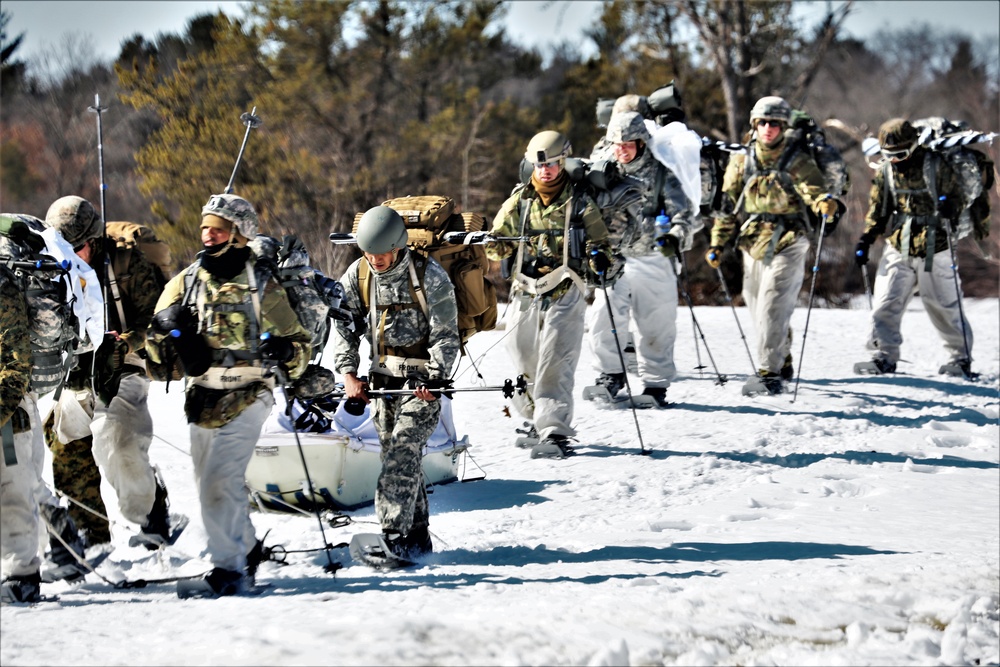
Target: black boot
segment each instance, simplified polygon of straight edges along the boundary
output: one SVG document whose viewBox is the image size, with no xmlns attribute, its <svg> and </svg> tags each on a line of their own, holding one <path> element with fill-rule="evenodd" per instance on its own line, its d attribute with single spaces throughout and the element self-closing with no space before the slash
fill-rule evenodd
<svg viewBox="0 0 1000 667">
<path fill-rule="evenodd" d="M 33 603 L 41 600 L 40 589 L 41 580 L 38 571 L 28 575 L 16 575 L 8 577 L 0 585 L 0 600 L 4 603 Z"/>
<path fill-rule="evenodd" d="M 67 509 L 56 505 L 42 504 L 39 509 L 47 524 L 50 550 L 42 580 L 48 582 L 63 580 L 72 583 L 82 580 L 89 570 L 79 561 L 85 558 L 85 546 L 83 538 L 80 534 Z"/>
<path fill-rule="evenodd" d="M 156 485 L 154 504 L 147 517 L 146 524 L 141 527 L 141 531 L 138 537 L 142 544 L 150 551 L 154 551 L 169 541 L 170 531 L 169 506 L 168 494 L 165 485 L 158 474 L 154 474 Z"/>
<path fill-rule="evenodd" d="M 625 382 L 625 373 L 602 373 L 595 382 L 596 385 L 604 387 L 608 392 L 613 399 L 624 386 Z"/>
</svg>

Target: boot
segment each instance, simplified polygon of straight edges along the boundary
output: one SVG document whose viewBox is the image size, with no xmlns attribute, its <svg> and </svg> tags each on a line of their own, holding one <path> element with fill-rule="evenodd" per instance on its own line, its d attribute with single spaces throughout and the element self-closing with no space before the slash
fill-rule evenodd
<svg viewBox="0 0 1000 667">
<path fill-rule="evenodd" d="M 154 551 L 169 541 L 170 532 L 169 507 L 168 493 L 165 485 L 158 474 L 154 474 L 156 485 L 154 504 L 147 517 L 146 523 L 141 527 L 141 531 L 137 538 L 149 551 Z"/>
<path fill-rule="evenodd" d="M 662 387 L 645 387 L 641 395 L 652 397 L 659 407 L 662 408 L 668 407 L 668 403 L 666 399 L 666 395 L 667 389 Z"/>
<path fill-rule="evenodd" d="M 595 382 L 596 385 L 604 387 L 608 392 L 613 399 L 624 386 L 625 382 L 625 373 L 602 373 Z"/>
<path fill-rule="evenodd" d="M 16 575 L 8 577 L 0 585 L 0 603 L 33 603 L 41 600 L 40 589 L 41 580 L 38 571 L 28 575 Z"/>
<path fill-rule="evenodd" d="M 793 359 L 791 354 L 788 354 L 785 359 L 782 367 L 780 371 L 780 376 L 784 381 L 789 382 L 794 379 L 794 374 Z"/>
<path fill-rule="evenodd" d="M 42 504 L 40 509 L 49 530 L 49 544 L 50 548 L 42 581 L 49 582 L 63 580 L 72 583 L 82 580 L 89 571 L 79 560 L 85 558 L 85 548 L 84 541 L 66 508 L 56 505 Z"/>
<path fill-rule="evenodd" d="M 533 447 L 531 451 L 531 459 L 544 458 L 560 459 L 564 458 L 572 453 L 572 448 L 567 437 L 559 434 L 551 434 Z"/>
</svg>

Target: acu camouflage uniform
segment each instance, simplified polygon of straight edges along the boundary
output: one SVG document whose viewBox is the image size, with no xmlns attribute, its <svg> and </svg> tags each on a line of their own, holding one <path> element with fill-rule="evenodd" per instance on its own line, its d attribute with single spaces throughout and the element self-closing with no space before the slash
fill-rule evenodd
<svg viewBox="0 0 1000 667">
<path fill-rule="evenodd" d="M 38 551 L 39 518 L 35 493 L 41 461 L 34 450 L 42 447 L 32 430 L 37 424 L 37 410 L 33 395 L 30 391 L 32 360 L 26 303 L 13 278 L 6 269 L 0 267 L 0 427 L 3 443 L 3 457 L 0 461 L 0 487 L 0 542 L 4 578 L 28 576 L 38 573 L 40 566 Z"/>
<path fill-rule="evenodd" d="M 145 369 L 146 333 L 153 314 L 160 284 L 155 273 L 156 268 L 138 248 L 130 249 L 128 265 L 121 271 L 116 260 L 121 251 L 113 239 L 100 236 L 92 265 L 100 268 L 107 256 L 110 266 L 119 268 L 116 277 L 121 296 L 120 302 L 126 321 L 124 325 L 109 291 L 107 309 L 107 330 L 121 332 L 121 343 L 107 340 L 97 349 L 77 356 L 75 367 L 69 374 L 65 388 L 71 391 L 93 389 L 102 404 L 107 407 L 118 394 L 123 378 L 131 375 L 130 382 L 141 381 L 147 385 L 136 390 L 143 395 L 129 398 L 130 407 L 135 409 L 132 429 L 152 433 L 152 421 L 146 403 L 148 388 Z M 90 545 L 110 542 L 107 510 L 101 495 L 101 472 L 95 459 L 93 435 L 65 442 L 60 441 L 55 432 L 55 409 L 44 422 L 45 440 L 53 455 L 53 481 L 58 490 L 94 511 L 88 511 L 71 502 L 69 508 L 70 516 L 87 535 Z M 128 480 L 112 480 L 121 504 L 134 504 L 135 508 L 123 507 L 124 515 L 131 521 L 142 524 L 153 503 L 157 484 L 146 453 L 141 469 L 126 474 L 139 474 L 145 479 L 144 490 L 132 501 L 125 498 L 121 488 Z"/>
<path fill-rule="evenodd" d="M 370 270 L 371 305 L 377 321 L 372 322 L 360 291 L 358 268 L 364 257 L 351 264 L 340 279 L 346 293 L 342 305 L 351 315 L 351 322 L 336 320 L 332 331 L 335 371 L 342 374 L 357 374 L 360 366 L 359 347 L 362 335 L 369 341 L 373 357 L 369 368 L 371 388 L 399 389 L 405 387 L 408 377 L 417 381 L 447 381 L 461 351 L 457 320 L 458 314 L 453 286 L 447 273 L 435 260 L 420 258 L 406 248 L 400 250 L 395 265 L 380 274 Z M 382 468 L 377 483 L 375 499 L 376 512 L 383 530 L 406 535 L 426 529 L 429 524 L 429 510 L 422 470 L 423 449 L 439 423 L 441 407 L 439 400 L 425 401 L 409 393 L 373 399 L 373 421 L 380 440 Z M 427 315 L 413 297 L 410 273 L 411 261 L 426 261 L 422 283 L 427 307 Z"/>
</svg>

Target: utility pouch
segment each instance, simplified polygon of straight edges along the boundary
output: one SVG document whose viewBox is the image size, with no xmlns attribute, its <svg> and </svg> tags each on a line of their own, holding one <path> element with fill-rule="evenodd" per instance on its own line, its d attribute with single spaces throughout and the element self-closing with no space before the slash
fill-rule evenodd
<svg viewBox="0 0 1000 667">
<path fill-rule="evenodd" d="M 571 226 L 569 230 L 569 255 L 571 259 L 578 260 L 586 260 L 586 230 L 582 227 Z"/>
<path fill-rule="evenodd" d="M 204 428 L 220 428 L 231 421 L 257 400 L 257 395 L 268 388 L 263 382 L 255 382 L 238 389 L 219 390 L 191 384 L 186 393 L 184 410 L 189 422 Z"/>
</svg>

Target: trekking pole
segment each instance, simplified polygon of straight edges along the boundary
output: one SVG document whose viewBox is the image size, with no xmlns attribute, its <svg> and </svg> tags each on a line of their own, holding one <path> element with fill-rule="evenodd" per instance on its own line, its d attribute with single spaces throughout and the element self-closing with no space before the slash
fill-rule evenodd
<svg viewBox="0 0 1000 667">
<path fill-rule="evenodd" d="M 263 122 L 259 117 L 255 115 L 256 109 L 255 105 L 250 113 L 245 112 L 240 117 L 241 123 L 246 125 L 246 131 L 229 181 L 224 191 L 225 195 L 233 193 L 233 186 L 245 149 L 252 128 L 260 126 Z"/>
<path fill-rule="evenodd" d="M 806 321 L 803 332 L 802 345 L 800 351 L 798 368 L 796 375 L 795 387 L 791 401 L 793 404 L 796 398 L 800 379 L 807 334 L 813 302 L 814 292 L 819 266 L 824 234 L 828 216 L 823 214 L 819 232 L 814 264 L 812 268 L 812 275 L 809 296 Z"/>
<path fill-rule="evenodd" d="M 601 271 L 600 275 L 602 292 L 603 291 L 616 347 L 620 361 L 626 390 L 628 394 L 630 407 L 633 415 L 641 450 L 640 455 L 648 455 L 649 451 L 645 448 L 637 415 L 636 407 L 632 396 L 625 359 L 619 339 L 611 305 L 608 296 L 606 284 L 605 273 Z M 599 252 L 595 250 L 593 253 Z"/>
<path fill-rule="evenodd" d="M 716 384 L 723 385 L 729 380 L 726 376 L 720 373 L 709 348 L 702 329 L 699 324 L 695 315 L 692 300 L 671 258 L 668 263 L 675 277 L 676 282 L 685 301 L 689 308 L 693 323 L 697 330 L 713 368 L 717 376 Z"/>
<path fill-rule="evenodd" d="M 705 368 L 700 355 L 700 346 L 697 335 L 697 327 L 694 319 L 692 316 L 692 332 L 696 354 L 697 365 L 696 368 L 699 372 L 699 377 L 703 376 L 703 372 Z M 686 262 L 681 254 L 681 274 L 686 276 L 687 274 Z"/>
<path fill-rule="evenodd" d="M 519 375 L 516 380 L 506 379 L 502 386 L 479 386 L 439 389 L 431 389 L 433 395 L 469 392 L 502 391 L 505 398 L 513 398 L 515 391 L 519 394 L 525 393 L 526 389 L 533 384 L 526 381 L 523 375 Z M 413 388 L 397 389 L 369 390 L 364 393 L 368 398 L 382 398 L 394 395 L 409 395 L 413 393 Z M 328 398 L 346 398 L 346 391 L 327 393 Z"/>
<path fill-rule="evenodd" d="M 959 278 L 956 253 L 952 242 L 950 225 L 946 224 L 945 232 L 949 250 L 954 282 L 962 327 L 964 347 L 965 347 L 966 358 L 971 368 L 971 351 L 969 347 L 968 334 L 966 324 L 966 319 L 964 313 L 962 295 Z M 946 196 L 942 196 L 938 199 L 943 201 Z M 930 251 L 934 250 L 929 248 Z"/>
<path fill-rule="evenodd" d="M 872 295 L 867 264 L 862 264 L 862 270 L 864 286 L 869 306 L 869 310 L 873 310 L 873 304 Z"/>
<path fill-rule="evenodd" d="M 100 209 L 102 229 L 101 234 L 102 240 L 106 235 L 106 186 L 103 161 L 103 141 L 102 112 L 108 108 L 100 106 L 99 94 L 95 94 L 95 105 L 88 107 L 88 111 L 95 113 L 97 119 L 98 159 L 100 186 Z M 105 254 L 104 263 L 98 277 L 104 302 L 104 323 L 106 331 L 109 320 L 110 305 L 105 290 L 108 284 L 108 263 L 110 258 Z"/>
<path fill-rule="evenodd" d="M 317 495 L 315 491 L 312 479 L 307 466 L 306 460 L 297 429 L 293 425 L 292 429 L 303 468 L 313 505 L 315 515 L 319 524 L 322 539 L 324 543 L 324 549 L 327 559 L 327 565 L 322 569 L 331 574 L 335 574 L 342 566 L 338 563 L 334 563 L 330 555 L 330 550 L 334 547 L 328 543 L 325 537 L 325 532 L 322 519 L 316 501 Z M 273 369 L 287 396 L 288 378 L 285 372 L 278 364 L 274 364 Z M 260 335 L 261 340 L 267 340 L 272 335 L 266 332 Z"/>
<path fill-rule="evenodd" d="M 730 306 L 742 340 L 744 344 L 752 369 L 754 375 L 759 376 L 758 370 L 752 356 L 746 336 L 742 327 L 725 279 L 720 267 L 714 267 L 720 281 L 726 299 Z"/>
</svg>

